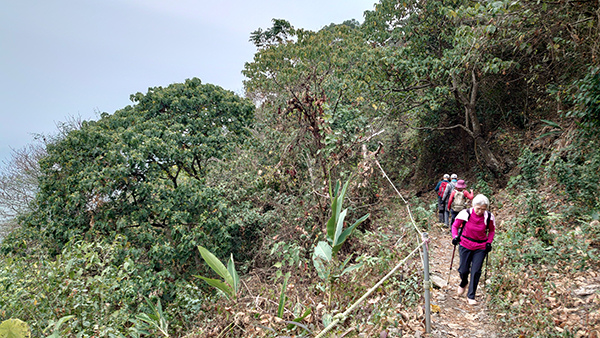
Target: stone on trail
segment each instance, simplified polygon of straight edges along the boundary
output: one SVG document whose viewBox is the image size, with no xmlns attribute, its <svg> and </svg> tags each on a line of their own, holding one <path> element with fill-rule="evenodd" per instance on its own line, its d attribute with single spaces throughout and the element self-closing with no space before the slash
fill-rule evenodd
<svg viewBox="0 0 600 338">
<path fill-rule="evenodd" d="M 589 284 L 591 285 L 586 285 L 581 287 L 573 292 L 575 295 L 580 296 L 580 297 L 589 295 L 594 293 L 598 290 L 600 289 L 600 284 Z"/>
<path fill-rule="evenodd" d="M 443 288 L 447 286 L 447 281 L 442 278 L 438 276 L 434 275 L 430 275 L 430 280 L 433 284 L 433 286 L 439 288 Z"/>
</svg>

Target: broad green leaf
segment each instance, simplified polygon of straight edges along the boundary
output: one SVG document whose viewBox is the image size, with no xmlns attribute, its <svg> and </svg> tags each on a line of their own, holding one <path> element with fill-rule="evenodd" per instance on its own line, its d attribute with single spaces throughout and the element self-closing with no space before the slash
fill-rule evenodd
<svg viewBox="0 0 600 338">
<path fill-rule="evenodd" d="M 313 261 L 313 265 L 314 265 L 320 278 L 326 280 L 329 275 L 329 267 L 331 263 L 332 257 L 332 250 L 330 245 L 326 242 L 320 241 L 315 248 L 312 257 Z"/>
<path fill-rule="evenodd" d="M 25 322 L 15 318 L 11 318 L 2 322 L 0 325 L 0 338 L 26 338 L 31 337 L 31 333 L 28 326 Z"/>
<path fill-rule="evenodd" d="M 224 292 L 225 294 L 228 298 L 232 298 L 234 297 L 234 293 L 231 287 L 228 285 L 219 280 L 209 278 L 201 276 L 195 275 L 195 277 L 200 278 L 207 282 L 210 285 Z"/>
<path fill-rule="evenodd" d="M 344 209 L 340 214 L 338 218 L 334 236 L 333 238 L 332 245 L 334 247 L 342 243 L 339 243 L 339 238 L 342 232 L 344 222 L 347 212 L 348 209 Z"/>
<path fill-rule="evenodd" d="M 331 240 L 333 239 L 335 231 L 335 227 L 337 223 L 337 216 L 334 211 L 331 217 L 328 221 L 326 226 L 327 230 L 327 238 Z M 336 201 L 338 200 L 334 199 L 332 203 L 332 209 L 335 210 Z"/>
<path fill-rule="evenodd" d="M 331 196 L 332 197 L 332 201 L 331 206 L 332 214 L 326 225 L 327 233 L 327 238 L 331 240 L 333 240 L 335 231 L 335 227 L 337 223 L 337 219 L 339 214 L 335 211 L 339 208 L 337 207 L 338 201 L 337 194 L 339 186 L 339 180 L 336 184 L 335 190 Z"/>
<path fill-rule="evenodd" d="M 233 284 L 232 285 L 233 289 L 235 292 L 236 295 L 239 289 L 239 276 L 235 268 L 235 262 L 234 264 L 233 254 L 231 254 L 230 259 L 228 262 L 227 270 L 232 277 Z"/>
<path fill-rule="evenodd" d="M 199 245 L 198 248 L 200 252 L 202 257 L 209 266 L 220 276 L 225 280 L 225 282 L 231 286 L 235 283 L 233 282 L 233 278 L 224 265 L 209 251 L 205 248 Z"/>
<path fill-rule="evenodd" d="M 354 264 L 348 267 L 347 267 L 341 272 L 340 277 L 347 273 L 359 268 L 363 265 L 363 262 L 359 262 L 361 263 Z"/>
<path fill-rule="evenodd" d="M 335 186 L 333 192 L 330 191 L 330 196 L 337 196 L 340 186 L 340 181 L 336 181 Z"/>
<path fill-rule="evenodd" d="M 349 184 L 349 181 L 347 181 L 342 188 L 338 195 L 334 195 L 332 199 L 332 203 L 331 207 L 332 211 L 332 215 L 327 224 L 327 236 L 329 240 L 333 243 L 335 238 L 336 226 L 338 222 L 341 211 L 344 198 L 347 188 Z"/>
<path fill-rule="evenodd" d="M 338 252 L 342 245 L 350 235 L 356 227 L 357 226 L 364 221 L 370 216 L 370 214 L 366 214 L 358 220 L 352 225 L 344 230 L 340 235 L 338 239 L 338 243 L 337 245 L 333 247 L 333 252 L 334 254 Z"/>
<path fill-rule="evenodd" d="M 321 258 L 329 263 L 332 259 L 332 251 L 331 246 L 327 243 L 323 241 L 320 241 L 315 248 L 314 253 L 314 255 Z"/>
<path fill-rule="evenodd" d="M 278 310 L 277 314 L 279 318 L 283 318 L 284 311 L 285 307 L 285 303 L 287 298 L 285 294 L 285 293 L 287 286 L 288 281 L 290 276 L 290 272 L 287 272 L 285 276 L 280 295 Z"/>
</svg>

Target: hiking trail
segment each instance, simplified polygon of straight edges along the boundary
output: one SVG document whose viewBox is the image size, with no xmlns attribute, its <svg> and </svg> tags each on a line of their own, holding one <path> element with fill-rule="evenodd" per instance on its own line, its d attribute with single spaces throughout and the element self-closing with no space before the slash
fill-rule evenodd
<svg viewBox="0 0 600 338">
<path fill-rule="evenodd" d="M 442 228 L 440 224 L 436 224 L 429 233 L 430 280 L 440 281 L 441 289 L 432 282 L 431 301 L 432 306 L 431 317 L 432 329 L 429 337 L 457 337 L 461 338 L 484 337 L 499 338 L 504 337 L 494 324 L 487 310 L 487 304 L 489 297 L 486 292 L 484 277 L 486 267 L 485 262 L 476 296 L 478 304 L 474 306 L 467 304 L 466 294 L 460 297 L 455 294 L 460 280 L 457 270 L 459 263 L 458 247 L 456 251 L 449 284 L 444 285 L 448 280 L 448 276 L 453 247 L 451 243 L 451 236 L 450 231 L 447 227 Z M 494 250 L 489 255 L 490 260 L 494 260 Z M 490 278 L 495 271 L 490 270 L 487 277 Z"/>
</svg>

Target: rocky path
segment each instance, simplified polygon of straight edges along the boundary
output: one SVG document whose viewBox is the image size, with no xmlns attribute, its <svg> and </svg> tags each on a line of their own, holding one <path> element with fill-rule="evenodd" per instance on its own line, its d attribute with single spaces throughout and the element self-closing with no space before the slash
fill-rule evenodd
<svg viewBox="0 0 600 338">
<path fill-rule="evenodd" d="M 485 265 L 477 292 L 476 298 L 478 305 L 468 305 L 466 295 L 457 298 L 456 291 L 459 282 L 459 278 L 457 270 L 459 261 L 457 248 L 454 258 L 449 284 L 445 285 L 448 280 L 449 271 L 453 247 L 450 242 L 451 236 L 448 229 L 437 227 L 429 233 L 430 241 L 430 277 L 442 288 L 434 287 L 431 294 L 432 312 L 432 331 L 430 337 L 463 337 L 467 338 L 478 337 L 504 337 L 493 323 L 487 310 L 487 300 L 486 289 L 484 285 Z M 493 271 L 489 270 L 488 279 Z M 493 259 L 493 251 L 489 258 Z"/>
</svg>

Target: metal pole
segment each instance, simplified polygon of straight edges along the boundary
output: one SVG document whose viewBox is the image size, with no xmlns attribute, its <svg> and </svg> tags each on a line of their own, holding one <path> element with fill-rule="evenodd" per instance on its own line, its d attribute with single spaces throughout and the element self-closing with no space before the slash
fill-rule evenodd
<svg viewBox="0 0 600 338">
<path fill-rule="evenodd" d="M 429 270 L 428 247 L 428 233 L 422 233 L 423 245 L 423 255 L 424 277 L 424 281 L 423 285 L 424 287 L 425 309 L 426 329 L 426 333 L 431 333 L 431 318 L 430 313 L 431 309 L 430 302 L 430 289 Z"/>
</svg>

